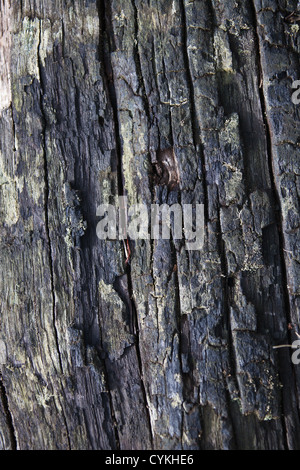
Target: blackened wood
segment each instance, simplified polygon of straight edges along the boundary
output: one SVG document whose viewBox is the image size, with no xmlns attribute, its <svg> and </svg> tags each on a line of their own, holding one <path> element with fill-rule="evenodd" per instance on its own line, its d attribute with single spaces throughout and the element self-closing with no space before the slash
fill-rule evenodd
<svg viewBox="0 0 300 470">
<path fill-rule="evenodd" d="M 299 449 L 299 367 L 291 361 L 292 348 L 272 348 L 299 338 L 299 149 L 297 131 L 299 108 L 291 99 L 293 81 L 300 78 L 297 0 L 248 1 L 130 0 L 0 1 L 0 261 L 0 449 Z M 150 209 L 151 204 L 204 204 L 205 228 L 203 249 L 188 251 L 184 240 L 129 240 L 100 240 L 96 235 L 98 205 L 117 204 L 119 195 L 127 196 L 129 205 L 143 203 Z"/>
</svg>

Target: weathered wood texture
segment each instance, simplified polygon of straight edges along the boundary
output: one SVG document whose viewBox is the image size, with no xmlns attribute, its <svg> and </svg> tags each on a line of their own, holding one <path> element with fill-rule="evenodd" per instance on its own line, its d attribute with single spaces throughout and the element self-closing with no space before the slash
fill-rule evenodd
<svg viewBox="0 0 300 470">
<path fill-rule="evenodd" d="M 292 364 L 290 348 L 273 349 L 274 345 L 293 342 L 300 319 L 299 285 L 300 273 L 299 236 L 299 107 L 291 102 L 292 82 L 299 78 L 299 22 L 284 19 L 297 8 L 297 0 L 111 0 L 0 0 L 0 265 L 0 449 L 300 449 L 299 399 L 300 365 Z M 126 267 L 122 241 L 100 241 L 96 234 L 98 204 L 116 202 L 118 194 L 127 194 L 129 203 L 205 204 L 205 243 L 201 251 L 188 251 L 181 240 L 131 240 L 131 265 Z M 166 178 L 159 178 L 157 167 L 167 149 L 174 152 L 180 184 L 166 185 Z"/>
</svg>

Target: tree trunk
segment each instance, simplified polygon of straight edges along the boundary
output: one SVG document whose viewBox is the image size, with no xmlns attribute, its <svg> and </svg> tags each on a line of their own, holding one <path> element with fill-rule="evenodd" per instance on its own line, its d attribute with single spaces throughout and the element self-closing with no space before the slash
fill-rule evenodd
<svg viewBox="0 0 300 470">
<path fill-rule="evenodd" d="M 300 367 L 292 359 L 293 348 L 280 346 L 297 340 L 300 308 L 299 285 L 300 273 L 299 232 L 300 221 L 299 144 L 294 127 L 299 123 L 299 106 L 292 103 L 292 82 L 300 78 L 297 0 L 218 0 L 24 0 L 16 2 L 0 0 L 0 246 L 1 269 L 0 278 L 0 449 L 135 449 L 193 450 L 202 449 L 300 449 L 299 397 Z M 97 207 L 101 204 L 117 204 L 118 195 L 126 195 L 128 204 L 204 204 L 204 246 L 199 250 L 188 250 L 184 239 L 152 239 L 123 241 L 97 238 Z"/>
</svg>

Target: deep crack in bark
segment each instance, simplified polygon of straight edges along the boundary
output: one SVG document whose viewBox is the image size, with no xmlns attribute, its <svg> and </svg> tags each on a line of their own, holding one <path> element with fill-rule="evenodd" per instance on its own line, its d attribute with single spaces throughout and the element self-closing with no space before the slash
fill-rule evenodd
<svg viewBox="0 0 300 470">
<path fill-rule="evenodd" d="M 49 255 L 48 257 L 49 261 L 50 283 L 50 288 L 52 300 L 52 308 L 53 328 L 61 373 L 63 373 L 63 367 L 59 344 L 57 327 L 56 326 L 56 306 L 54 282 L 54 272 L 52 248 L 49 217 L 49 199 L 50 195 L 49 180 L 49 176 L 47 154 L 46 129 L 47 129 L 47 119 L 44 112 L 43 97 L 46 91 L 46 87 L 43 76 L 43 68 L 40 55 L 41 35 L 41 21 L 39 27 L 39 40 L 37 52 L 37 60 L 40 78 L 40 109 L 42 117 L 42 122 L 43 130 L 42 134 L 43 144 L 44 166 L 44 196 L 45 230 L 48 245 Z"/>
<path fill-rule="evenodd" d="M 0 396 L 2 403 L 3 408 L 5 413 L 7 426 L 8 426 L 11 444 L 11 450 L 15 450 L 18 448 L 15 430 L 14 427 L 13 420 L 9 407 L 8 399 L 5 387 L 3 382 L 3 378 L 1 372 L 0 374 Z"/>
<path fill-rule="evenodd" d="M 287 324 L 291 321 L 290 302 L 289 297 L 287 275 L 287 270 L 284 253 L 285 245 L 283 230 L 281 205 L 275 178 L 273 164 L 273 149 L 272 134 L 268 118 L 267 106 L 265 94 L 263 69 L 261 61 L 261 42 L 258 27 L 257 10 L 256 12 L 255 0 L 251 0 L 250 6 L 251 4 L 254 22 L 254 28 L 257 51 L 257 56 L 259 75 L 259 93 L 261 109 L 265 130 L 267 148 L 268 164 L 271 186 L 275 202 L 279 210 L 275 210 L 276 221 L 278 229 L 279 248 L 283 287 Z M 288 440 L 288 429 L 284 417 L 282 416 L 281 421 L 283 429 L 284 441 L 284 447 L 287 451 L 289 449 Z M 285 374 L 281 371 L 279 366 L 279 373 L 281 378 Z M 283 396 L 281 393 L 282 407 L 284 407 Z M 294 382 L 294 387 L 296 388 L 296 382 Z M 291 338 L 290 333 L 289 336 Z"/>
<path fill-rule="evenodd" d="M 125 196 L 125 187 L 122 160 L 122 152 L 121 141 L 118 117 L 118 110 L 115 86 L 114 81 L 113 70 L 109 55 L 110 55 L 111 51 L 105 51 L 104 43 L 105 39 L 110 43 L 109 38 L 109 33 L 106 25 L 108 20 L 107 16 L 107 4 L 106 0 L 98 0 L 98 7 L 101 32 L 100 33 L 101 40 L 100 49 L 100 56 L 102 59 L 104 80 L 108 91 L 109 99 L 112 108 L 114 121 L 117 150 L 117 165 L 118 185 L 119 195 Z M 131 300 L 131 311 L 135 328 L 135 346 L 139 369 L 141 384 L 141 388 L 145 405 L 145 408 L 148 421 L 149 431 L 152 446 L 153 448 L 153 438 L 150 415 L 147 400 L 147 396 L 143 378 L 142 361 L 139 345 L 139 334 L 138 315 L 133 296 L 133 290 L 130 264 L 127 264 L 125 270 L 127 277 L 129 296 Z M 139 63 L 137 59 L 136 63 L 137 67 Z M 110 36 L 110 41 L 114 40 Z M 118 438 L 116 442 L 120 442 Z"/>
</svg>

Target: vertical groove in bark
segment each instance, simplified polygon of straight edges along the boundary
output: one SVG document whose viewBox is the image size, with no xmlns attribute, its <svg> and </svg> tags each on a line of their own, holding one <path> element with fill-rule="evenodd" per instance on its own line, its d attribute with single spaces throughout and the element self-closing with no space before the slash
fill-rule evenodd
<svg viewBox="0 0 300 470">
<path fill-rule="evenodd" d="M 109 33 L 106 26 L 108 20 L 107 15 L 106 0 L 97 0 L 97 5 L 99 21 L 99 55 L 102 67 L 101 67 L 103 79 L 112 110 L 114 125 L 114 131 L 116 146 L 116 153 L 115 157 L 116 159 L 118 190 L 119 194 L 123 196 L 123 180 L 121 171 L 122 165 L 121 143 L 120 142 L 119 127 L 116 104 L 116 93 L 114 87 L 113 73 L 110 58 L 110 52 Z M 104 359 L 105 380 L 108 391 L 111 415 L 112 418 L 114 434 L 116 443 L 116 448 L 120 451 L 120 439 L 118 433 L 118 429 L 109 382 L 109 374 Z M 101 330 L 101 323 L 100 325 L 100 332 Z"/>
<path fill-rule="evenodd" d="M 109 14 L 110 5 L 104 0 L 97 0 L 97 4 L 99 17 L 100 35 L 100 44 L 99 42 L 100 58 L 102 61 L 102 72 L 104 83 L 106 88 L 113 114 L 116 146 L 117 171 L 118 187 L 119 195 L 124 195 L 124 180 L 122 172 L 122 147 L 120 137 L 117 102 L 113 71 L 110 56 L 112 51 L 113 37 L 107 26 L 111 20 L 111 16 Z"/>
<path fill-rule="evenodd" d="M 116 450 L 120 450 L 121 448 L 119 436 L 118 431 L 117 421 L 115 415 L 114 407 L 110 388 L 109 383 L 109 377 L 107 368 L 104 360 L 104 367 L 105 383 L 107 388 L 109 400 L 110 408 L 110 415 L 112 423 L 114 434 L 115 442 L 115 446 Z M 111 448 L 114 448 L 113 444 Z"/>
<path fill-rule="evenodd" d="M 283 276 L 283 288 L 287 323 L 297 330 L 299 322 L 299 308 L 297 304 L 297 288 L 291 286 L 295 277 L 299 286 L 299 280 L 295 274 L 289 258 L 291 239 L 289 225 L 298 225 L 294 221 L 293 211 L 299 210 L 299 198 L 294 197 L 296 193 L 291 189 L 290 197 L 293 202 L 293 210 L 289 211 L 285 198 L 286 187 L 292 188 L 293 176 L 292 172 L 287 171 L 288 187 L 282 177 L 284 164 L 289 165 L 289 159 L 294 163 L 294 172 L 297 176 L 297 157 L 296 150 L 284 156 L 280 148 L 281 144 L 290 141 L 284 137 L 290 133 L 289 115 L 293 113 L 297 122 L 297 112 L 293 112 L 292 98 L 288 104 L 282 96 L 281 79 L 287 87 L 286 78 L 298 72 L 299 73 L 298 59 L 299 49 L 294 41 L 293 36 L 285 25 L 285 18 L 290 14 L 289 7 L 293 12 L 298 6 L 295 2 L 279 4 L 277 10 L 271 9 L 269 13 L 274 23 L 274 37 L 268 35 L 269 26 L 265 29 L 259 18 L 268 13 L 254 0 L 252 4 L 255 24 L 258 56 L 260 62 L 261 82 L 260 96 L 263 113 L 268 149 L 269 170 L 272 188 L 277 209 L 276 213 L 279 236 L 280 258 Z M 299 434 L 299 371 L 297 365 L 287 363 L 288 354 L 285 350 L 285 359 L 282 352 L 279 356 L 279 372 L 283 382 L 282 399 L 282 423 L 285 430 L 284 444 L 286 449 L 299 449 L 298 439 L 294 440 L 294 434 Z M 278 65 L 274 61 L 274 71 L 269 68 L 276 49 L 281 54 L 285 51 L 286 70 L 282 69 L 277 73 Z M 282 100 L 282 110 L 278 111 L 279 117 L 274 113 L 274 92 L 275 88 L 277 93 L 276 100 Z M 287 330 L 287 336 L 289 343 L 297 338 L 293 330 Z M 299 243 L 299 226 L 294 231 L 295 235 L 292 247 Z M 281 55 L 278 61 L 279 67 L 284 60 Z M 295 251 L 294 258 L 297 264 L 299 257 Z M 293 418 L 293 429 L 290 420 L 291 414 Z M 281 130 L 275 127 L 280 122 Z M 290 293 L 296 290 L 294 298 Z M 297 187 L 295 183 L 295 192 Z"/>
<path fill-rule="evenodd" d="M 40 45 L 41 37 L 39 37 L 39 43 L 37 51 L 38 56 L 37 59 L 39 68 L 41 84 L 40 99 L 40 111 L 41 109 L 43 123 L 42 124 L 43 128 L 42 132 L 43 138 L 44 173 L 45 199 L 44 205 L 45 217 L 45 228 L 47 239 L 49 255 L 50 284 L 50 289 L 52 300 L 52 308 L 53 326 L 57 351 L 59 360 L 60 368 L 61 373 L 63 373 L 63 368 L 60 351 L 58 336 L 56 325 L 56 303 L 54 285 L 54 273 L 52 253 L 52 247 L 49 224 L 49 183 L 47 153 L 46 130 L 46 118 L 44 114 L 43 108 L 42 97 L 46 90 L 43 84 L 42 70 L 39 51 Z M 40 36 L 41 34 L 41 27 L 40 29 Z"/>
<path fill-rule="evenodd" d="M 217 227 L 218 233 L 218 237 L 217 235 L 222 277 L 222 285 L 224 302 L 223 311 L 224 312 L 223 325 L 227 338 L 228 355 L 230 363 L 230 368 L 232 376 L 236 379 L 237 375 L 237 367 L 236 363 L 237 359 L 234 352 L 233 341 L 233 330 L 232 332 L 230 313 L 231 303 L 229 283 L 233 278 L 229 276 L 226 256 L 225 241 L 223 240 L 222 233 L 220 209 L 218 211 L 218 223 Z M 238 448 L 237 444 L 235 424 L 232 414 L 230 393 L 227 387 L 225 389 L 226 401 L 229 418 L 231 422 L 233 435 L 232 438 L 232 448 L 234 449 Z"/>
<path fill-rule="evenodd" d="M 272 350 L 274 344 L 295 340 L 295 332 L 287 329 L 287 323 L 299 323 L 299 259 L 297 248 L 299 241 L 297 161 L 299 147 L 293 134 L 300 108 L 288 109 L 287 89 L 298 70 L 299 46 L 295 36 L 298 24 L 285 26 L 286 8 L 296 9 L 296 0 L 274 2 L 266 8 L 261 0 L 194 1 L 184 0 L 105 0 L 50 2 L 43 0 L 15 2 L 8 13 L 8 0 L 0 0 L 0 25 L 15 34 L 0 33 L 0 47 L 11 66 L 10 80 L 0 72 L 0 82 L 7 93 L 3 110 L 0 102 L 0 255 L 5 275 L 0 273 L 0 385 L 0 445 L 13 448 L 110 449 L 298 449 L 300 374 L 287 349 Z M 101 203 L 116 203 L 119 195 L 128 196 L 128 204 L 205 204 L 205 242 L 202 250 L 186 250 L 185 240 L 175 240 L 173 228 L 169 240 L 130 240 L 131 263 L 126 267 L 122 240 L 99 240 L 96 235 L 96 206 Z M 156 171 L 172 153 L 176 184 L 168 184 Z M 12 16 L 9 28 L 3 11 Z"/>
<path fill-rule="evenodd" d="M 286 266 L 284 252 L 284 244 L 281 205 L 274 175 L 274 169 L 273 162 L 274 160 L 272 148 L 273 146 L 271 129 L 268 119 L 265 95 L 263 69 L 261 61 L 261 55 L 260 40 L 258 32 L 257 14 L 254 0 L 251 0 L 251 2 L 254 20 L 254 28 L 256 36 L 255 39 L 257 47 L 257 57 L 259 62 L 258 66 L 259 74 L 259 90 L 260 102 L 266 135 L 268 162 L 271 186 L 275 203 L 279 207 L 275 207 L 275 212 L 278 229 L 279 246 L 283 283 L 283 285 L 287 324 L 291 322 L 290 307 L 289 295 L 287 287 L 288 284 L 286 272 Z M 282 409 L 281 423 L 284 431 L 283 435 L 284 437 L 284 449 L 288 451 L 289 447 L 287 437 L 288 431 L 285 419 L 284 418 L 284 410 L 285 406 L 284 399 L 284 393 L 281 393 Z M 288 385 L 280 370 L 281 381 L 282 379 L 284 386 Z M 292 335 L 288 335 L 290 341 Z M 284 363 L 282 367 L 286 367 Z"/>
<path fill-rule="evenodd" d="M 149 123 L 151 122 L 151 116 L 148 98 L 147 97 L 143 75 L 139 54 L 139 38 L 138 40 L 139 34 L 138 13 L 135 0 L 131 0 L 134 12 L 134 49 L 133 47 L 134 53 L 134 59 L 138 78 L 139 78 L 144 107 Z"/>
<path fill-rule="evenodd" d="M 207 224 L 208 218 L 208 198 L 207 189 L 206 172 L 205 157 L 200 137 L 201 130 L 197 115 L 195 104 L 195 95 L 192 75 L 189 60 L 187 38 L 187 25 L 184 0 L 180 0 L 180 9 L 182 16 L 182 28 L 183 54 L 187 77 L 187 82 L 189 90 L 189 101 L 190 107 L 191 121 L 193 132 L 193 138 L 195 150 L 196 154 L 200 156 L 201 165 L 202 181 L 203 190 L 204 196 L 204 202 L 205 220 Z"/>
<path fill-rule="evenodd" d="M 147 400 L 147 396 L 144 383 L 143 370 L 143 362 L 141 356 L 139 334 L 140 336 L 138 313 L 134 299 L 134 293 L 131 272 L 130 259 L 125 270 L 127 276 L 128 290 L 133 318 L 134 331 L 135 337 L 135 345 L 138 363 L 138 366 L 141 383 L 142 393 L 144 401 L 144 405 L 147 417 L 147 421 L 150 434 L 151 446 L 153 446 L 153 433 L 151 427 L 151 422 Z M 135 33 L 134 58 L 138 76 L 142 90 L 142 95 L 147 117 L 150 121 L 150 112 L 145 89 L 138 50 L 138 32 L 137 11 L 135 3 L 135 0 L 132 0 L 132 4 L 134 11 L 134 23 Z M 122 147 L 121 143 L 118 150 L 119 160 L 120 181 L 122 181 L 122 185 L 120 187 L 120 194 L 118 195 L 126 196 L 126 192 L 124 183 L 124 179 L 122 157 Z M 113 103 L 117 137 L 117 141 L 121 142 L 118 120 L 118 105 L 117 100 Z M 116 97 L 116 93 L 114 89 L 114 94 Z M 110 64 L 111 70 L 113 66 Z M 127 241 L 130 245 L 130 240 Z"/>
<path fill-rule="evenodd" d="M 257 16 L 254 0 L 251 0 L 253 10 L 254 22 L 254 28 L 256 36 L 255 40 L 257 45 L 257 57 L 259 62 L 258 66 L 259 74 L 259 90 L 260 102 L 266 135 L 267 150 L 269 171 L 272 190 L 276 206 L 275 211 L 278 227 L 278 232 L 280 244 L 279 248 L 280 252 L 281 264 L 283 276 L 283 283 L 285 298 L 285 304 L 287 323 L 291 321 L 289 295 L 287 287 L 286 264 L 285 264 L 283 230 L 281 205 L 274 175 L 274 163 L 272 135 L 268 118 L 266 102 L 266 90 L 264 90 L 264 78 L 263 69 L 260 58 L 261 58 L 260 38 L 258 33 Z"/>
<path fill-rule="evenodd" d="M 139 373 L 141 382 L 142 393 L 144 401 L 144 405 L 146 413 L 148 426 L 150 434 L 151 446 L 153 449 L 153 434 L 151 424 L 151 420 L 149 412 L 149 408 L 148 404 L 146 391 L 144 382 L 143 363 L 140 350 L 140 345 L 139 334 L 140 336 L 139 327 L 139 323 L 137 309 L 133 297 L 134 294 L 131 275 L 130 266 L 128 266 L 127 269 L 128 289 L 131 300 L 132 310 L 134 316 L 135 334 L 135 339 L 136 337 L 135 343 L 137 356 Z"/>
<path fill-rule="evenodd" d="M 110 54 L 112 53 L 111 46 L 114 43 L 113 34 L 107 26 L 112 21 L 112 17 L 108 14 L 109 8 L 106 0 L 98 1 L 99 22 L 102 30 L 100 34 L 102 39 L 100 44 L 102 60 L 103 61 L 104 79 L 113 113 L 116 144 L 117 169 L 118 183 L 118 196 L 126 196 L 123 170 L 122 147 L 119 125 L 117 95 L 114 82 L 114 74 L 112 64 L 110 58 Z M 131 276 L 130 259 L 125 269 L 125 273 L 127 278 L 127 282 L 130 306 L 131 314 L 133 317 L 132 321 L 134 328 L 133 334 L 135 335 L 135 347 L 141 386 L 141 390 L 144 402 L 144 409 L 147 417 L 147 421 L 150 434 L 151 444 L 152 447 L 152 436 L 151 423 L 147 401 L 147 397 L 144 384 L 143 371 L 143 366 L 139 346 L 139 324 L 137 311 L 133 296 L 132 280 Z M 135 62 L 137 67 L 138 73 L 141 73 L 137 48 L 137 43 L 135 49 Z M 145 96 L 145 90 L 143 86 L 144 103 L 147 103 Z M 134 21 L 137 29 L 137 19 L 135 16 Z M 132 4 L 135 9 L 134 0 Z M 142 76 L 139 77 L 142 81 Z M 105 48 L 105 42 L 107 45 Z M 117 426 L 116 433 L 117 435 Z M 149 108 L 148 113 L 149 116 Z"/>
</svg>

